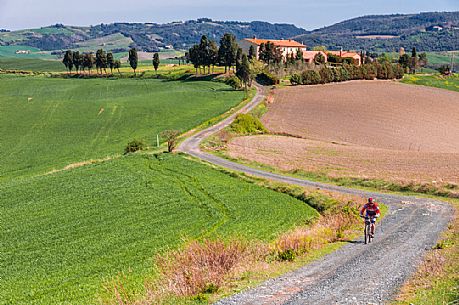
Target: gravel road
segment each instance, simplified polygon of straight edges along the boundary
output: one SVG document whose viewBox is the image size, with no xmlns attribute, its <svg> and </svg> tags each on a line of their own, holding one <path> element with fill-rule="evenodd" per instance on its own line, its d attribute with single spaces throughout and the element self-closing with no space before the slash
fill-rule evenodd
<svg viewBox="0 0 459 305">
<path fill-rule="evenodd" d="M 340 187 L 276 174 L 248 167 L 201 151 L 199 147 L 202 140 L 230 124 L 236 115 L 235 113 L 223 121 L 188 138 L 179 146 L 178 150 L 213 164 L 232 170 L 263 178 L 302 186 L 315 187 L 327 190 L 367 197 L 374 197 L 378 201 L 388 205 L 390 209 L 388 215 L 378 224 L 374 241 L 367 246 L 360 239 L 350 242 L 338 250 L 322 258 L 295 271 L 265 282 L 254 288 L 215 303 L 219 305 L 242 304 L 362 304 L 384 304 L 391 300 L 405 281 L 415 270 L 426 250 L 434 246 L 441 232 L 445 230 L 453 213 L 452 208 L 444 202 L 416 197 L 392 195 Z M 266 89 L 257 86 L 257 94 L 254 99 L 237 112 L 248 112 L 264 99 Z"/>
</svg>

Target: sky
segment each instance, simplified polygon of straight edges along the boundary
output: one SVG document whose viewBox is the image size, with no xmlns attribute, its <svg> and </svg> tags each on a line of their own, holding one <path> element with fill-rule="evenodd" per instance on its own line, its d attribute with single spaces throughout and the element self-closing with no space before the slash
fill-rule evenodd
<svg viewBox="0 0 459 305">
<path fill-rule="evenodd" d="M 355 17 L 372 14 L 413 13 L 432 11 L 459 11 L 459 0 L 321 0 L 315 1 L 293 0 L 160 0 L 16 0 L 0 0 L 0 28 L 13 30 L 39 27 L 59 23 L 70 25 L 81 25 L 85 26 L 103 23 L 120 22 L 147 22 L 162 23 L 206 17 L 218 20 L 252 21 L 256 20 L 280 23 L 289 23 L 310 30 L 326 26 Z"/>
</svg>

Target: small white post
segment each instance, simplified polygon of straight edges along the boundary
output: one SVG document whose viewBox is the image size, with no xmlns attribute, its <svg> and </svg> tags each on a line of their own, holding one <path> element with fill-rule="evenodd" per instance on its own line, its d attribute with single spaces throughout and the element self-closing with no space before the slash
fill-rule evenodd
<svg viewBox="0 0 459 305">
<path fill-rule="evenodd" d="M 159 140 L 159 136 L 157 133 L 157 147 L 161 146 L 160 145 Z"/>
</svg>

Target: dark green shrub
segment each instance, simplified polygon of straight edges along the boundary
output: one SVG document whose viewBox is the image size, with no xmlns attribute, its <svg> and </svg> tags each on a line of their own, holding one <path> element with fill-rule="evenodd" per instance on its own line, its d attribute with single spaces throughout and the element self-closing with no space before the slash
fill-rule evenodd
<svg viewBox="0 0 459 305">
<path fill-rule="evenodd" d="M 397 79 L 402 79 L 404 75 L 405 71 L 405 69 L 399 64 L 393 66 L 394 76 Z"/>
<path fill-rule="evenodd" d="M 341 73 L 340 68 L 335 68 L 331 69 L 331 70 L 333 77 L 333 82 L 340 82 L 342 81 L 341 77 Z"/>
<path fill-rule="evenodd" d="M 124 150 L 124 154 L 132 153 L 138 151 L 143 150 L 145 145 L 142 141 L 138 140 L 132 140 L 132 141 L 128 143 Z"/>
<path fill-rule="evenodd" d="M 345 64 L 354 65 L 355 63 L 353 58 L 351 57 L 346 57 L 342 58 L 342 63 Z"/>
<path fill-rule="evenodd" d="M 342 58 L 340 56 L 332 54 L 333 53 L 328 53 L 327 56 L 327 61 L 330 63 L 342 63 Z"/>
<path fill-rule="evenodd" d="M 283 261 L 293 261 L 295 258 L 295 253 L 293 249 L 288 249 L 278 253 L 278 260 Z"/>
<path fill-rule="evenodd" d="M 242 84 L 241 80 L 237 77 L 236 76 L 232 76 L 225 79 L 225 84 L 229 85 L 230 86 L 234 89 L 237 90 L 242 89 Z"/>
<path fill-rule="evenodd" d="M 298 74 L 296 73 L 291 76 L 290 81 L 292 85 L 299 85 L 303 83 L 303 79 L 301 74 Z"/>
<path fill-rule="evenodd" d="M 375 65 L 371 63 L 367 64 L 364 64 L 362 67 L 363 79 L 368 80 L 374 80 L 377 76 L 377 71 Z"/>
<path fill-rule="evenodd" d="M 235 132 L 239 134 L 247 135 L 250 134 L 262 134 L 268 132 L 266 128 L 263 125 L 258 118 L 256 118 L 250 114 L 239 114 L 229 127 Z"/>
<path fill-rule="evenodd" d="M 334 79 L 333 73 L 330 68 L 324 67 L 319 71 L 319 72 L 321 79 L 321 83 L 324 84 L 332 82 Z"/>
<path fill-rule="evenodd" d="M 350 80 L 350 74 L 348 70 L 347 69 L 348 66 L 346 65 L 342 66 L 344 67 L 337 68 L 340 69 L 341 81 L 346 81 Z"/>
<path fill-rule="evenodd" d="M 263 85 L 275 85 L 280 83 L 280 81 L 278 77 L 268 72 L 265 72 L 258 74 L 256 78 L 257 82 Z"/>
<path fill-rule="evenodd" d="M 319 73 L 317 71 L 313 70 L 304 70 L 302 74 L 302 84 L 307 85 L 313 85 L 320 84 L 321 82 L 321 77 Z"/>
<path fill-rule="evenodd" d="M 211 294 L 216 293 L 219 289 L 220 288 L 216 285 L 212 283 L 208 283 L 210 284 L 207 284 L 205 288 L 204 288 L 202 292 L 207 294 Z"/>
</svg>

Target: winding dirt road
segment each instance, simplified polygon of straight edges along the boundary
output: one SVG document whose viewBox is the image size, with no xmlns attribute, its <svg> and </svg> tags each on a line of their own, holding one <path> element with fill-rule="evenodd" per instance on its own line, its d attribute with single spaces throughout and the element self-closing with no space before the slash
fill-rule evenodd
<svg viewBox="0 0 459 305">
<path fill-rule="evenodd" d="M 179 146 L 178 150 L 215 165 L 254 176 L 301 186 L 315 187 L 327 190 L 366 197 L 373 197 L 389 206 L 389 213 L 381 222 L 377 228 L 375 241 L 367 246 L 359 240 L 351 242 L 337 251 L 299 269 L 268 281 L 254 288 L 215 303 L 221 305 L 236 304 L 384 304 L 392 299 L 400 287 L 415 270 L 426 250 L 435 245 L 440 233 L 445 230 L 454 210 L 446 203 L 436 200 L 363 191 L 335 186 L 281 175 L 248 167 L 201 151 L 199 146 L 202 140 L 228 126 L 237 114 L 250 111 L 264 99 L 266 89 L 258 86 L 255 98 L 236 113 L 219 123 L 188 138 Z"/>
</svg>

